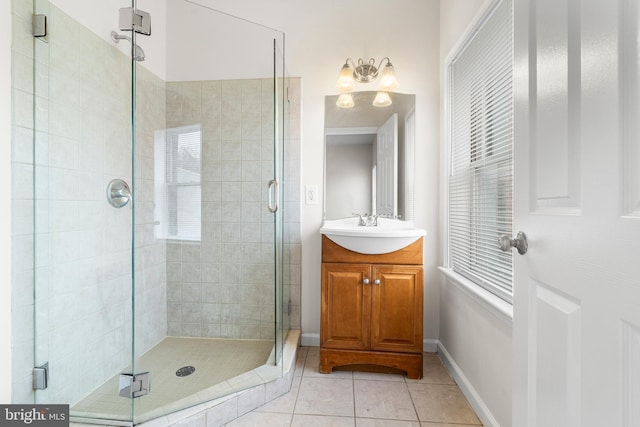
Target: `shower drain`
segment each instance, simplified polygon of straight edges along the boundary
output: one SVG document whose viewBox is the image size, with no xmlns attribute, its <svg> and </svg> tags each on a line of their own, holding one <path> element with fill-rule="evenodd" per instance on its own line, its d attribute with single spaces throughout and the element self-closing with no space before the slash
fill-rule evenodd
<svg viewBox="0 0 640 427">
<path fill-rule="evenodd" d="M 184 377 L 189 375 L 196 371 L 194 366 L 186 366 L 179 368 L 176 372 L 176 376 L 180 377 Z"/>
</svg>

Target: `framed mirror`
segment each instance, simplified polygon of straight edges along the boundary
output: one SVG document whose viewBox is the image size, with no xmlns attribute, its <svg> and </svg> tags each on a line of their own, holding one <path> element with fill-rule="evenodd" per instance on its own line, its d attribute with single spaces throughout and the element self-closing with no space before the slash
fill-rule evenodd
<svg viewBox="0 0 640 427">
<path fill-rule="evenodd" d="M 324 213 L 324 220 L 338 219 L 352 216 L 356 213 L 378 214 L 403 220 L 413 220 L 415 121 L 415 94 L 390 93 L 392 104 L 385 107 L 376 107 L 372 105 L 377 91 L 353 92 L 354 108 L 341 108 L 336 105 L 338 95 L 325 96 L 325 100 Z"/>
</svg>

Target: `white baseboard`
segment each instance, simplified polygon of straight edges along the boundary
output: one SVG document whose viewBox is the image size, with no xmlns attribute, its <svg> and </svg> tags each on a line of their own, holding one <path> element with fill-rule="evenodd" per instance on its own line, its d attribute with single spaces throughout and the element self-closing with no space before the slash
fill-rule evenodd
<svg viewBox="0 0 640 427">
<path fill-rule="evenodd" d="M 301 346 L 305 346 L 318 347 L 320 346 L 320 334 L 318 333 L 302 333 L 301 338 Z"/>
<path fill-rule="evenodd" d="M 476 390 L 466 377 L 461 369 L 456 363 L 441 342 L 438 342 L 438 352 L 447 369 L 454 379 L 470 404 L 485 427 L 501 427 L 497 421 Z"/>
<path fill-rule="evenodd" d="M 423 352 L 434 353 L 438 352 L 439 340 L 435 339 L 424 339 L 423 342 Z"/>
</svg>

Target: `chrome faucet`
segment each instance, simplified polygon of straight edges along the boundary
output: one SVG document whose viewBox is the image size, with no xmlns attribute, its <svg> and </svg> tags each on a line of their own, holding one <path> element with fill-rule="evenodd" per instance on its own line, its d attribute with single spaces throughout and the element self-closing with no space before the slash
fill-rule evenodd
<svg viewBox="0 0 640 427">
<path fill-rule="evenodd" d="M 352 213 L 353 216 L 359 218 L 358 221 L 358 226 L 366 226 L 365 216 L 366 218 L 368 215 L 366 212 L 364 215 L 357 213 Z"/>
<path fill-rule="evenodd" d="M 367 214 L 369 213 L 361 214 L 357 213 L 353 213 L 351 214 L 358 218 L 358 226 L 372 226 L 376 227 L 378 226 L 378 222 L 377 220 L 379 216 L 378 214 L 373 215 Z"/>
</svg>

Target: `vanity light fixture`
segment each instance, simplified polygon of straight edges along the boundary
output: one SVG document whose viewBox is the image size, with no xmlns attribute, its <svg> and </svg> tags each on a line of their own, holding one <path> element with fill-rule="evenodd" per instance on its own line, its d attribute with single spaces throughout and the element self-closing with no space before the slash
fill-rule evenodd
<svg viewBox="0 0 640 427">
<path fill-rule="evenodd" d="M 371 57 L 367 63 L 360 57 L 356 63 L 352 58 L 347 58 L 340 71 L 338 82 L 338 89 L 341 94 L 336 103 L 337 106 L 343 108 L 352 108 L 354 104 L 351 93 L 355 88 L 356 82 L 361 83 L 370 83 L 376 80 L 379 74 L 380 78 L 378 93 L 373 103 L 374 106 L 380 107 L 389 106 L 392 102 L 388 92 L 396 89 L 399 85 L 395 75 L 394 68 L 388 57 L 384 57 L 376 67 L 375 63 L 375 59 Z M 382 65 L 386 62 L 384 67 L 380 73 Z"/>
</svg>

